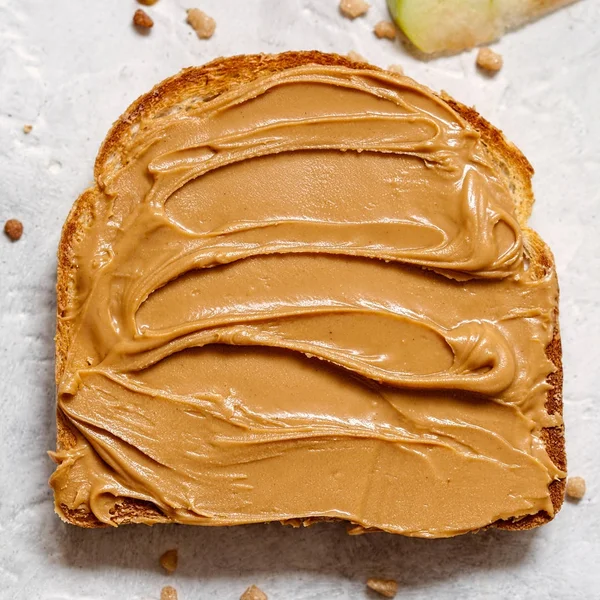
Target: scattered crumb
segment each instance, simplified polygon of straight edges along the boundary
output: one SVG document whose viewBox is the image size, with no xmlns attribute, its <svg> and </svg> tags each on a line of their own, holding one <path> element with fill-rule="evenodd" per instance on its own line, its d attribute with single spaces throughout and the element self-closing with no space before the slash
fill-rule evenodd
<svg viewBox="0 0 600 600">
<path fill-rule="evenodd" d="M 15 219 L 10 219 L 5 222 L 4 230 L 5 234 L 13 241 L 17 241 L 21 238 L 23 231 L 23 224 L 19 220 Z"/>
<path fill-rule="evenodd" d="M 375 25 L 374 30 L 375 35 L 379 38 L 386 38 L 392 40 L 396 39 L 396 30 L 395 26 L 392 22 L 388 21 L 380 21 Z"/>
<path fill-rule="evenodd" d="M 503 60 L 502 56 L 489 48 L 485 47 L 479 50 L 476 61 L 478 67 L 492 73 L 498 72 L 503 67 Z"/>
<path fill-rule="evenodd" d="M 216 21 L 198 8 L 187 9 L 187 22 L 190 24 L 197 34 L 200 39 L 209 39 L 214 34 L 216 27 Z"/>
<path fill-rule="evenodd" d="M 368 529 L 366 529 L 360 525 L 348 523 L 346 529 L 346 531 L 347 535 L 352 536 L 356 536 L 363 535 L 369 532 Z"/>
<path fill-rule="evenodd" d="M 155 4 L 158 0 L 137 0 L 138 3 L 147 6 L 151 6 Z"/>
<path fill-rule="evenodd" d="M 405 74 L 404 69 L 401 65 L 397 64 L 393 64 L 388 67 L 388 70 L 398 74 L 403 75 Z"/>
<path fill-rule="evenodd" d="M 23 131 L 25 134 L 29 134 L 32 131 L 33 127 L 33 126 L 29 124 L 25 124 L 23 127 Z"/>
<path fill-rule="evenodd" d="M 268 600 L 267 596 L 261 589 L 254 585 L 247 588 L 240 598 L 240 600 Z"/>
<path fill-rule="evenodd" d="M 161 556 L 159 560 L 160 564 L 165 570 L 169 574 L 174 573 L 177 568 L 178 564 L 178 553 L 177 549 L 171 549 L 164 552 Z"/>
<path fill-rule="evenodd" d="M 354 19 L 365 14 L 368 10 L 370 6 L 365 0 L 340 0 L 339 9 L 342 14 L 346 17 L 350 19 Z"/>
<path fill-rule="evenodd" d="M 566 488 L 566 495 L 570 498 L 578 500 L 583 498 L 585 494 L 586 490 L 586 483 L 584 478 L 577 476 L 573 477 L 569 477 L 567 481 Z"/>
<path fill-rule="evenodd" d="M 398 591 L 398 583 L 394 580 L 389 580 L 373 578 L 369 578 L 367 581 L 367 587 L 387 598 L 394 598 Z"/>
<path fill-rule="evenodd" d="M 154 24 L 154 22 L 150 16 L 142 9 L 139 9 L 135 11 L 133 18 L 133 23 L 135 26 L 147 29 L 152 28 Z"/>
<path fill-rule="evenodd" d="M 358 62 L 363 62 L 368 63 L 367 59 L 357 52 L 353 51 L 351 51 L 347 54 L 347 58 L 348 58 L 353 61 Z"/>
<path fill-rule="evenodd" d="M 170 586 L 162 587 L 160 599 L 163 600 L 178 600 L 178 597 L 176 589 Z"/>
</svg>

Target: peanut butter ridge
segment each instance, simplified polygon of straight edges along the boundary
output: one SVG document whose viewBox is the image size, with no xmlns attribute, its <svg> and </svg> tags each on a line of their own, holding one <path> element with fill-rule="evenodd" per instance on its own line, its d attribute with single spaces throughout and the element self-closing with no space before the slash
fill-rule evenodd
<svg viewBox="0 0 600 600">
<path fill-rule="evenodd" d="M 100 521 L 111 525 L 115 504 L 128 497 L 151 502 L 171 519 L 182 523 L 224 525 L 312 517 L 336 517 L 387 531 L 426 537 L 444 537 L 483 527 L 497 520 L 553 510 L 547 485 L 562 474 L 547 456 L 540 429 L 561 422 L 546 412 L 547 376 L 554 370 L 544 351 L 552 338 L 557 289 L 555 272 L 537 276 L 526 267 L 524 238 L 509 193 L 489 161 L 478 135 L 447 105 L 410 79 L 338 67 L 304 66 L 246 83 L 192 110 L 175 112 L 142 124 L 120 171 L 98 182 L 106 195 L 77 248 L 77 306 L 65 318 L 75 320 L 76 330 L 58 392 L 58 407 L 77 436 L 76 446 L 56 453 L 59 465 L 51 481 L 58 511 L 87 506 Z"/>
</svg>

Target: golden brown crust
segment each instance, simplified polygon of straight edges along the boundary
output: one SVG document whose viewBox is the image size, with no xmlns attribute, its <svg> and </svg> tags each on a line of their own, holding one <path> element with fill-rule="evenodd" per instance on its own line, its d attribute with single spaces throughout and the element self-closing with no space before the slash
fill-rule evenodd
<svg viewBox="0 0 600 600">
<path fill-rule="evenodd" d="M 376 67 L 356 62 L 342 56 L 311 51 L 268 55 L 245 55 L 218 59 L 202 67 L 191 67 L 164 81 L 133 103 L 112 127 L 100 149 L 95 165 L 95 186 L 85 191 L 76 201 L 63 227 L 58 253 L 57 294 L 56 382 L 62 376 L 73 333 L 71 320 L 66 318 L 74 298 L 75 251 L 78 240 L 83 236 L 92 218 L 96 202 L 101 201 L 105 177 L 121 168 L 130 140 L 151 121 L 172 110 L 184 111 L 189 107 L 206 101 L 236 86 L 273 73 L 306 64 L 328 65 L 382 71 Z M 518 219 L 525 233 L 526 247 L 532 266 L 542 273 L 554 263 L 551 252 L 537 234 L 526 227 L 534 200 L 531 184 L 533 168 L 519 150 L 505 139 L 504 135 L 475 111 L 442 94 L 442 98 L 479 133 L 491 157 L 512 193 Z M 155 506 L 150 503 L 132 499 L 124 499 L 117 505 L 113 519 L 115 525 L 137 522 L 151 523 L 168 522 L 168 518 Z M 546 350 L 557 371 L 547 378 L 551 386 L 546 405 L 550 413 L 562 413 L 562 371 L 560 335 L 556 319 L 554 338 Z M 545 428 L 543 436 L 549 455 L 561 470 L 566 470 L 563 427 Z M 491 526 L 515 530 L 532 529 L 552 519 L 546 512 L 540 512 L 517 520 L 496 522 Z M 71 510 L 62 506 L 67 521 L 80 527 L 93 528 L 106 526 L 86 509 Z M 74 447 L 76 437 L 57 410 L 57 446 L 59 450 Z M 563 500 L 565 481 L 559 480 L 551 483 L 549 488 L 555 512 L 559 510 Z M 293 519 L 288 523 L 294 526 L 307 525 L 320 521 L 337 520 L 336 519 Z"/>
</svg>

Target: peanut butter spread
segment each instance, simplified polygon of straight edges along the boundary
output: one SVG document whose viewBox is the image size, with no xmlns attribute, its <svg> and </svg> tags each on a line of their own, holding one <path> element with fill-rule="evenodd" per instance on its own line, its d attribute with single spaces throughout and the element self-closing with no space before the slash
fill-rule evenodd
<svg viewBox="0 0 600 600">
<path fill-rule="evenodd" d="M 548 485 L 562 474 L 547 455 L 540 431 L 561 421 L 546 411 L 547 376 L 555 369 L 544 352 L 552 337 L 558 286 L 553 269 L 537 275 L 528 266 L 523 237 L 509 192 L 488 157 L 477 132 L 442 101 L 410 79 L 340 67 L 304 66 L 245 83 L 207 102 L 141 122 L 120 164 L 98 182 L 105 195 L 76 246 L 75 305 L 63 318 L 74 320 L 74 333 L 58 390 L 58 406 L 77 443 L 56 453 L 58 467 L 52 479 L 58 513 L 84 507 L 109 525 L 116 505 L 126 497 L 151 502 L 169 519 L 188 524 L 225 525 L 316 517 L 342 518 L 364 527 L 423 537 L 450 536 L 485 526 L 497 520 L 545 511 L 553 515 Z"/>
</svg>

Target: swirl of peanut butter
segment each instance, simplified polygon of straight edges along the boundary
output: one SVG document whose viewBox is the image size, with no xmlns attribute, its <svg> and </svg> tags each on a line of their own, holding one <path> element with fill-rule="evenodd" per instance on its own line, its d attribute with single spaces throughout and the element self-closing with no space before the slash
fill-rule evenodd
<svg viewBox="0 0 600 600">
<path fill-rule="evenodd" d="M 150 502 L 168 518 L 181 523 L 223 525 L 317 517 L 343 518 L 364 527 L 423 537 L 444 537 L 479 528 L 500 519 L 553 511 L 548 486 L 560 474 L 541 441 L 541 428 L 558 422 L 545 411 L 546 379 L 554 368 L 544 352 L 552 338 L 557 289 L 555 273 L 535 276 L 524 260 L 524 241 L 509 192 L 488 159 L 479 136 L 448 105 L 409 79 L 340 67 L 304 66 L 245 83 L 203 104 L 143 122 L 129 146 L 121 168 L 98 182 L 106 196 L 77 247 L 77 304 L 66 317 L 77 323 L 58 393 L 59 409 L 77 437 L 75 446 L 56 454 L 59 466 L 51 481 L 58 511 L 87 506 L 100 521 L 111 525 L 115 505 L 127 497 Z"/>
</svg>

